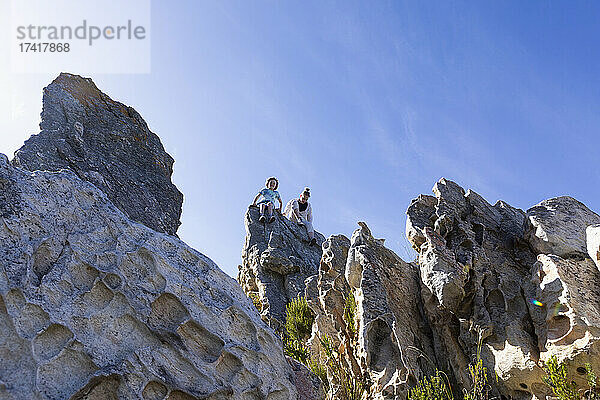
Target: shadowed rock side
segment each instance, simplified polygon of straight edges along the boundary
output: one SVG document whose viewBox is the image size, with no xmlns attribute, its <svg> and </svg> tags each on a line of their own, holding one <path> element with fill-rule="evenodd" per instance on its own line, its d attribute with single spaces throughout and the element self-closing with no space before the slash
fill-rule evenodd
<svg viewBox="0 0 600 400">
<path fill-rule="evenodd" d="M 140 222 L 157 231 L 175 235 L 180 224 L 183 196 L 171 181 L 174 160 L 165 151 L 158 137 L 150 131 L 146 123 L 134 109 L 113 100 L 97 88 L 91 79 L 62 72 L 51 84 L 44 89 L 42 119 L 40 124 L 41 132 L 29 138 L 15 154 L 12 164 L 31 171 L 38 170 L 57 171 L 68 167 L 82 179 L 90 182 L 103 191 L 113 203 L 131 219 Z"/>
<path fill-rule="evenodd" d="M 34 399 L 296 399 L 297 393 L 290 377 L 292 372 L 283 354 L 281 342 L 264 322 L 234 280 L 225 275 L 212 261 L 175 238 L 130 221 L 94 186 L 78 178 L 71 170 L 30 173 L 11 166 L 4 154 L 0 157 L 0 236 L 0 398 L 29 400 Z"/>
<path fill-rule="evenodd" d="M 442 179 L 432 188 L 436 197 L 423 195 L 412 201 L 408 211 L 406 234 L 418 254 L 424 306 L 433 334 L 436 354 L 443 368 L 447 365 L 460 387 L 469 388 L 468 363 L 474 360 L 478 341 L 482 341 L 482 357 L 486 366 L 498 375 L 498 384 L 494 384 L 494 393 L 518 399 L 544 398 L 549 393 L 542 381 L 543 372 L 539 366 L 554 353 L 577 368 L 590 360 L 595 369 L 600 368 L 598 353 L 598 317 L 600 310 L 598 302 L 598 270 L 586 253 L 585 232 L 587 226 L 597 222 L 597 215 L 575 200 L 567 197 L 546 200 L 526 213 L 501 201 L 492 206 L 475 192 L 465 191 L 453 182 Z M 572 376 L 573 380 L 583 384 L 584 376 Z M 539 254 L 544 251 L 554 251 L 554 255 Z"/>
<path fill-rule="evenodd" d="M 322 252 L 320 247 L 325 237 L 316 231 L 317 246 L 309 246 L 309 239 L 305 228 L 275 212 L 276 221 L 267 224 L 259 222 L 259 211 L 257 207 L 250 206 L 245 216 L 246 239 L 242 254 L 242 264 L 239 268 L 238 280 L 246 294 L 255 300 L 263 318 L 276 330 L 280 330 L 285 319 L 285 310 L 286 304 L 295 298 L 304 294 L 306 278 L 317 273 Z"/>
</svg>

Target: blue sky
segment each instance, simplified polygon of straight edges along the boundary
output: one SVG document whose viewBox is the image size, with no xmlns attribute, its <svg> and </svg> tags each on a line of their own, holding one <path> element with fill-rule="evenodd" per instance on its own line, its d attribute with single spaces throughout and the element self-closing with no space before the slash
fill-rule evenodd
<svg viewBox="0 0 600 400">
<path fill-rule="evenodd" d="M 600 212 L 600 183 L 598 163 L 600 115 L 600 3 L 578 1 L 426 2 L 254 2 L 156 1 L 152 3 L 152 74 L 91 75 L 98 87 L 113 98 L 137 108 L 176 161 L 173 179 L 185 196 L 180 238 L 215 260 L 223 270 L 235 277 L 244 238 L 243 217 L 247 206 L 270 174 L 280 177 L 280 193 L 286 201 L 307 186 L 311 187 L 316 229 L 326 234 L 351 234 L 359 219 L 367 222 L 376 236 L 386 238 L 387 245 L 406 259 L 408 245 L 404 239 L 405 211 L 412 198 L 431 191 L 432 185 L 443 176 L 479 193 L 492 203 L 499 199 L 524 209 L 552 196 L 571 195 Z M 38 132 L 42 88 L 58 74 L 10 75 L 5 56 L 0 62 L 0 152 L 11 155 L 29 135 Z"/>
</svg>

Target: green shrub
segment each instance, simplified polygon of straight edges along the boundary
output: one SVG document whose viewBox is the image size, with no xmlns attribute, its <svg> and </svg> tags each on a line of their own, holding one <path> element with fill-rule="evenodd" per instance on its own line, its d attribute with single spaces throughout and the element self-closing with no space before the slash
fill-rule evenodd
<svg viewBox="0 0 600 400">
<path fill-rule="evenodd" d="M 568 380 L 569 372 L 567 367 L 564 362 L 559 363 L 556 356 L 552 356 L 545 364 L 545 369 L 546 375 L 543 380 L 552 390 L 553 394 L 560 400 L 578 400 L 582 399 L 591 400 L 600 400 L 600 391 L 598 387 L 598 380 L 595 373 L 592 369 L 589 363 L 585 364 L 586 377 L 589 388 L 579 390 L 576 382 Z"/>
<path fill-rule="evenodd" d="M 289 338 L 285 338 L 283 342 L 284 348 L 284 353 L 289 356 L 298 361 L 306 365 L 310 354 L 308 349 L 303 343 Z"/>
<path fill-rule="evenodd" d="M 442 372 L 436 369 L 435 375 L 421 379 L 414 388 L 410 389 L 409 393 L 408 400 L 424 400 L 428 399 L 435 400 L 452 400 L 453 396 L 449 381 L 446 375 Z M 491 389 L 488 383 L 488 373 L 487 368 L 483 366 L 483 360 L 481 359 L 482 337 L 482 332 L 478 331 L 479 337 L 475 361 L 469 365 L 468 371 L 471 379 L 471 387 L 469 391 L 463 388 L 463 400 L 488 400 Z"/>
<path fill-rule="evenodd" d="M 366 390 L 365 384 L 360 376 L 355 376 L 350 369 L 347 369 L 343 360 L 343 355 L 335 349 L 329 337 L 325 334 L 319 337 L 319 340 L 326 357 L 326 366 L 330 380 L 325 385 L 330 389 L 328 393 L 328 399 L 333 398 L 337 400 L 362 400 Z M 331 390 L 333 385 L 335 388 L 335 397 Z"/>
<path fill-rule="evenodd" d="M 310 353 L 305 341 L 310 337 L 314 316 L 305 298 L 301 296 L 286 305 L 286 318 L 283 335 L 284 349 L 285 354 L 293 358 L 307 366 L 323 383 L 328 399 L 345 400 L 363 400 L 366 392 L 366 386 L 361 376 L 354 376 L 345 359 L 345 346 L 349 346 L 348 351 L 356 358 L 354 354 L 356 343 L 356 302 L 351 292 L 345 299 L 344 314 L 345 330 L 347 335 L 346 344 L 336 348 L 329 337 L 325 335 L 318 337 L 322 349 L 324 362 L 310 360 Z"/>
<path fill-rule="evenodd" d="M 559 398 L 559 400 L 579 400 L 580 396 L 577 388 L 577 384 L 573 381 L 568 381 L 568 371 L 565 363 L 559 363 L 556 356 L 552 356 L 545 364 L 545 369 L 546 375 L 543 380 L 552 390 L 553 394 Z"/>
<path fill-rule="evenodd" d="M 487 368 L 483 366 L 483 361 L 481 357 L 481 352 L 483 341 L 483 332 L 480 328 L 478 331 L 478 342 L 475 362 L 469 365 L 469 375 L 471 379 L 471 390 L 469 391 L 464 390 L 464 400 L 487 400 L 489 397 L 489 393 L 491 389 L 488 384 L 488 373 Z"/>
<path fill-rule="evenodd" d="M 326 394 L 329 390 L 329 384 L 327 374 L 327 369 L 325 365 L 320 364 L 320 363 L 313 360 L 309 360 L 308 362 L 308 366 L 311 372 L 317 376 L 323 384 Z"/>
<path fill-rule="evenodd" d="M 487 368 L 483 366 L 483 362 L 479 356 L 478 356 L 475 364 L 469 365 L 469 374 L 471 378 L 471 390 L 468 392 L 465 391 L 464 400 L 487 400 L 489 397 L 489 391 L 490 389 L 488 385 Z"/>
<path fill-rule="evenodd" d="M 309 338 L 312 330 L 312 325 L 314 321 L 314 317 L 312 312 L 308 305 L 307 300 L 303 297 L 298 297 L 286 305 L 286 313 L 285 330 L 288 337 L 293 341 L 302 342 Z"/>
<path fill-rule="evenodd" d="M 586 372 L 587 382 L 590 388 L 589 391 L 589 395 L 586 400 L 600 400 L 600 389 L 598 386 L 598 380 L 595 373 L 592 369 L 591 364 L 587 363 L 585 365 Z"/>
<path fill-rule="evenodd" d="M 306 341 L 310 336 L 314 319 L 313 313 L 310 309 L 306 300 L 304 297 L 298 297 L 286 305 L 286 321 L 284 327 L 283 341 L 285 354 L 306 365 L 309 357 L 309 351 L 306 345 Z"/>
<path fill-rule="evenodd" d="M 344 320 L 346 324 L 347 330 L 351 337 L 354 337 L 357 331 L 356 324 L 356 302 L 354 296 L 352 292 L 350 292 L 345 299 L 344 316 Z"/>
<path fill-rule="evenodd" d="M 453 397 L 448 385 L 442 372 L 436 369 L 435 375 L 428 377 L 424 377 L 414 388 L 410 389 L 408 397 L 409 400 L 452 400 Z"/>
<path fill-rule="evenodd" d="M 254 292 L 250 292 L 248 296 L 252 301 L 255 308 L 260 312 L 258 313 L 262 312 L 262 303 L 259 297 L 258 293 Z"/>
</svg>

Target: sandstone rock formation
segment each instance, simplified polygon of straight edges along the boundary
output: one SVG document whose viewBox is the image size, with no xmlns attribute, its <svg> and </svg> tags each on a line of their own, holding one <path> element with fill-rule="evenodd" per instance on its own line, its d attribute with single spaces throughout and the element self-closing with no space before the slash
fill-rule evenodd
<svg viewBox="0 0 600 400">
<path fill-rule="evenodd" d="M 597 215 L 572 198 L 564 197 L 546 200 L 525 213 L 501 201 L 492 206 L 473 191 L 465 191 L 453 182 L 443 179 L 434 186 L 435 197 L 423 195 L 413 201 L 409 207 L 406 234 L 419 254 L 418 259 L 422 284 L 422 295 L 438 358 L 447 361 L 449 372 L 461 387 L 469 388 L 469 378 L 466 374 L 468 363 L 473 361 L 480 340 L 482 344 L 481 355 L 485 365 L 499 377 L 493 393 L 514 399 L 545 398 L 549 391 L 542 383 L 543 372 L 540 367 L 552 354 L 580 369 L 589 360 L 596 370 L 600 369 L 598 353 L 598 314 L 600 310 L 597 287 L 599 273 L 586 253 L 585 232 L 588 225 L 597 222 Z M 583 382 L 583 377 L 573 375 L 572 380 Z"/>
<path fill-rule="evenodd" d="M 92 183 L 106 194 L 111 201 L 131 219 L 142 223 L 156 231 L 176 235 L 182 208 L 183 196 L 171 181 L 174 160 L 165 151 L 157 135 L 151 132 L 142 117 L 132 108 L 113 100 L 97 88 L 91 79 L 62 72 L 49 86 L 44 89 L 42 119 L 40 124 L 41 132 L 31 137 L 16 153 L 12 161 L 13 165 L 32 171 L 37 170 L 57 171 L 66 168 L 71 169 L 82 179 Z"/>
<path fill-rule="evenodd" d="M 371 384 L 370 390 L 373 399 L 394 398 L 406 398 L 408 389 L 416 384 L 418 380 L 433 373 L 431 361 L 435 359 L 431 339 L 420 307 L 419 278 L 416 266 L 405 262 L 393 252 L 385 247 L 382 240 L 374 238 L 366 224 L 359 222 L 360 228 L 356 230 L 352 236 L 345 273 L 346 278 L 357 302 L 358 342 L 359 354 L 364 375 L 368 377 Z"/>
<path fill-rule="evenodd" d="M 296 399 L 297 393 L 291 379 L 291 370 L 283 354 L 281 342 L 264 322 L 236 282 L 227 276 L 209 259 L 174 237 L 154 231 L 141 224 L 132 222 L 110 202 L 106 195 L 91 184 L 80 179 L 69 169 L 57 172 L 28 172 L 10 165 L 5 155 L 0 155 L 0 397 L 6 399 L 244 399 Z"/>
<path fill-rule="evenodd" d="M 600 373 L 600 217 L 577 200 L 565 196 L 545 200 L 525 212 L 500 201 L 492 205 L 476 193 L 443 178 L 433 186 L 434 196 L 421 195 L 408 206 L 406 233 L 419 258 L 408 264 L 391 251 L 361 222 L 352 237 L 316 235 L 319 246 L 310 246 L 306 230 L 278 214 L 273 224 L 258 223 L 258 208 L 250 207 L 245 215 L 246 237 L 238 278 L 241 288 L 209 259 L 175 238 L 183 197 L 170 181 L 173 161 L 136 111 L 108 98 L 90 80 L 63 73 L 45 89 L 41 133 L 30 138 L 11 162 L 0 153 L 0 399 L 267 399 L 320 400 L 323 395 L 315 376 L 304 366 L 284 356 L 281 341 L 272 328 L 281 333 L 288 301 L 304 295 L 315 317 L 308 345 L 312 361 L 323 367 L 331 358 L 324 353 L 323 338 L 328 338 L 346 374 L 365 384 L 368 399 L 404 399 L 417 381 L 439 369 L 445 372 L 457 399 L 472 385 L 468 370 L 478 352 L 489 371 L 492 398 L 503 400 L 545 399 L 551 392 L 542 382 L 543 363 L 553 356 L 567 363 L 573 381 L 585 386 L 585 362 Z M 328 376 L 332 398 L 341 396 L 340 376 Z"/>
<path fill-rule="evenodd" d="M 258 222 L 259 212 L 257 207 L 250 206 L 245 217 L 246 238 L 242 254 L 242 264 L 239 268 L 238 279 L 245 293 L 254 299 L 257 304 L 262 316 L 273 328 L 280 330 L 285 318 L 285 306 L 291 300 L 304 294 L 306 278 L 317 273 L 321 254 L 321 247 L 324 237 L 316 231 L 317 246 L 309 246 L 309 239 L 305 228 L 276 213 L 276 222 L 266 224 Z"/>
</svg>

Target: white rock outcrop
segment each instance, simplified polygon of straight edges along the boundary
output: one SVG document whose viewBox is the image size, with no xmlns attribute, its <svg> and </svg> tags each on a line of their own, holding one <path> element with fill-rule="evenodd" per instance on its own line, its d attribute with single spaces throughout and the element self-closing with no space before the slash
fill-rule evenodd
<svg viewBox="0 0 600 400">
<path fill-rule="evenodd" d="M 586 229 L 587 253 L 594 263 L 600 270 L 600 223 L 595 225 L 589 225 Z"/>
<path fill-rule="evenodd" d="M 600 224 L 600 216 L 592 211 L 582 203 L 568 196 L 563 196 L 545 200 L 528 210 L 527 214 L 532 226 L 531 230 L 528 234 L 528 238 L 531 244 L 538 253 L 553 254 L 563 257 L 574 255 L 587 254 L 586 237 L 586 229 L 589 225 Z"/>
</svg>

